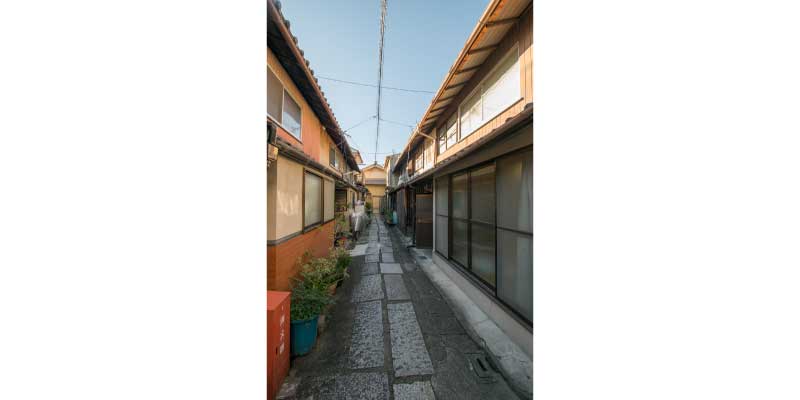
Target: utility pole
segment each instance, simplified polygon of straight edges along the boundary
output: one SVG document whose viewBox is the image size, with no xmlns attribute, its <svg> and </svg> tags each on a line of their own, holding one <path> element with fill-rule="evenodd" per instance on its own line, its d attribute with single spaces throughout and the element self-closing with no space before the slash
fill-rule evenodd
<svg viewBox="0 0 800 400">
<path fill-rule="evenodd" d="M 387 0 L 381 0 L 380 32 L 379 51 L 379 69 L 378 74 L 377 97 L 377 109 L 376 114 L 377 118 L 376 129 L 376 138 L 374 158 L 374 163 L 377 163 L 377 154 L 379 139 L 380 117 L 381 90 L 382 80 L 384 38 L 385 28 L 385 20 L 387 9 Z"/>
</svg>

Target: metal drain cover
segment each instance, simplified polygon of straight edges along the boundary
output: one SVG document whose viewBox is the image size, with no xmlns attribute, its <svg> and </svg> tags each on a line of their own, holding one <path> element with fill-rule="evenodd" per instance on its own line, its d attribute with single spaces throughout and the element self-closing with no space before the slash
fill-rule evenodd
<svg viewBox="0 0 800 400">
<path fill-rule="evenodd" d="M 475 372 L 478 381 L 482 383 L 493 383 L 497 381 L 497 372 L 492 364 L 484 354 L 468 354 L 467 356 L 469 360 L 471 369 Z"/>
</svg>

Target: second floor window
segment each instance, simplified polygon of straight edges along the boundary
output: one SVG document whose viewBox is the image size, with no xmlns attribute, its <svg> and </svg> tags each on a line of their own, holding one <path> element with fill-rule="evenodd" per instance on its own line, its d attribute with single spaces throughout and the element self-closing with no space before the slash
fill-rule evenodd
<svg viewBox="0 0 800 400">
<path fill-rule="evenodd" d="M 332 147 L 331 146 L 329 153 L 329 165 L 335 168 L 337 164 L 335 149 Z"/>
<path fill-rule="evenodd" d="M 282 125 L 296 137 L 300 138 L 301 134 L 301 111 L 300 107 L 288 93 L 289 92 L 284 91 L 283 118 Z"/>
<path fill-rule="evenodd" d="M 267 98 L 267 114 L 279 123 L 283 129 L 299 139 L 301 138 L 301 107 L 288 92 L 276 75 L 268 67 Z"/>
<path fill-rule="evenodd" d="M 457 126 L 458 119 L 455 114 L 449 119 L 446 126 L 447 128 L 446 134 L 447 136 L 447 148 L 448 148 L 455 144 L 457 140 L 458 124 Z"/>
</svg>

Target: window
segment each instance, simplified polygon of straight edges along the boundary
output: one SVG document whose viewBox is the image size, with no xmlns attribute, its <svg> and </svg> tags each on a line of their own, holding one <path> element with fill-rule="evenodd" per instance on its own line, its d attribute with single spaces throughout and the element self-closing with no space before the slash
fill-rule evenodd
<svg viewBox="0 0 800 400">
<path fill-rule="evenodd" d="M 301 109 L 299 104 L 291 97 L 275 74 L 268 67 L 268 80 L 267 85 L 268 95 L 267 104 L 267 114 L 274 119 L 287 131 L 297 138 L 301 139 Z"/>
<path fill-rule="evenodd" d="M 424 169 L 430 169 L 433 165 L 433 156 L 434 146 L 433 142 L 429 140 L 425 140 L 424 155 Z"/>
<path fill-rule="evenodd" d="M 414 169 L 417 173 L 423 169 L 423 164 L 424 158 L 422 149 L 419 149 L 420 151 L 415 160 L 414 165 Z"/>
<path fill-rule="evenodd" d="M 452 258 L 468 269 L 469 265 L 468 258 L 468 230 L 467 219 L 468 215 L 467 202 L 467 196 L 468 190 L 467 186 L 468 180 L 468 174 L 454 175 L 452 179 L 452 190 L 451 194 L 452 200 L 452 208 L 450 213 L 452 228 L 452 250 L 451 254 Z"/>
<path fill-rule="evenodd" d="M 448 256 L 448 232 L 449 228 L 448 221 L 448 214 L 449 208 L 448 201 L 449 177 L 446 176 L 438 178 L 435 183 L 435 196 L 436 218 L 435 247 L 437 251 L 446 257 Z"/>
<path fill-rule="evenodd" d="M 483 109 L 484 121 L 487 121 L 497 115 L 514 102 L 520 98 L 520 77 L 518 57 L 516 51 L 513 51 L 503 59 L 494 72 L 489 75 L 483 85 L 484 92 L 483 97 Z"/>
<path fill-rule="evenodd" d="M 458 112 L 460 128 L 456 127 L 454 114 L 452 124 L 448 120 L 447 140 L 446 147 L 448 148 L 458 141 L 468 136 L 485 123 L 498 115 L 521 97 L 519 57 L 516 45 L 495 67 L 476 88 L 472 94 L 460 105 Z M 460 130 L 460 136 L 456 138 L 455 132 Z"/>
<path fill-rule="evenodd" d="M 457 140 L 458 126 L 458 117 L 454 114 L 447 123 L 447 148 L 448 148 L 455 144 Z"/>
<path fill-rule="evenodd" d="M 447 127 L 443 126 L 439 128 L 439 130 L 437 138 L 438 146 L 438 153 L 441 154 L 445 151 L 447 147 L 446 142 L 446 128 Z"/>
<path fill-rule="evenodd" d="M 438 143 L 439 154 L 442 154 L 445 150 L 453 145 L 457 142 L 457 135 L 458 127 L 457 120 L 458 122 L 457 113 L 454 113 L 446 123 L 446 124 L 439 128 Z"/>
<path fill-rule="evenodd" d="M 282 124 L 286 129 L 296 137 L 300 138 L 301 134 L 301 112 L 300 107 L 292 98 L 288 93 L 284 93 L 283 106 Z"/>
<path fill-rule="evenodd" d="M 337 164 L 335 149 L 334 150 L 333 144 L 330 144 L 329 159 L 329 165 L 335 168 Z"/>
<path fill-rule="evenodd" d="M 312 173 L 306 172 L 304 176 L 304 227 L 308 228 L 309 227 L 322 222 L 323 214 L 322 206 L 323 204 L 323 187 L 322 178 Z"/>
<path fill-rule="evenodd" d="M 470 254 L 471 258 L 470 269 L 485 282 L 494 288 L 496 282 L 495 271 L 495 198 L 494 194 L 495 184 L 495 168 L 493 164 L 470 172 L 470 224 Z"/>
<path fill-rule="evenodd" d="M 485 164 L 451 175 L 437 178 L 435 182 L 435 251 L 445 258 L 449 259 L 482 283 L 481 287 L 491 292 L 499 302 L 514 310 L 516 314 L 530 322 L 532 318 L 532 190 L 532 149 L 512 153 Z"/>
<path fill-rule="evenodd" d="M 268 68 L 268 76 L 267 89 L 268 93 L 267 100 L 267 113 L 280 124 L 281 122 L 283 94 L 284 89 L 281 83 L 272 71 L 272 70 Z"/>
<path fill-rule="evenodd" d="M 323 203 L 324 209 L 323 216 L 325 222 L 332 220 L 334 217 L 334 210 L 335 188 L 334 182 L 326 179 L 323 181 L 324 195 L 324 199 Z"/>
<path fill-rule="evenodd" d="M 461 115 L 460 123 L 461 127 L 461 134 L 460 139 L 466 137 L 479 127 L 482 121 L 481 93 L 480 89 L 472 95 L 469 99 L 462 104 L 460 109 Z"/>
<path fill-rule="evenodd" d="M 500 158 L 497 163 L 497 250 L 498 276 L 497 291 L 498 297 L 515 309 L 530 321 L 532 317 L 532 258 L 533 254 L 532 241 L 532 205 L 533 185 L 532 176 L 533 168 L 531 150 Z"/>
</svg>

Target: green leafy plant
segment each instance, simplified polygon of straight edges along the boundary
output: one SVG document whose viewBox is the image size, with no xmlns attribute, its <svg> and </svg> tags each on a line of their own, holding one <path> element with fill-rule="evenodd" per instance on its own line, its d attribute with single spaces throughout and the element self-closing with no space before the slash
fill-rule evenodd
<svg viewBox="0 0 800 400">
<path fill-rule="evenodd" d="M 322 312 L 327 305 L 332 303 L 331 297 L 326 290 L 321 290 L 308 284 L 303 281 L 296 281 L 292 289 L 290 317 L 291 321 L 306 320 L 312 318 L 322 313 Z"/>
<path fill-rule="evenodd" d="M 300 275 L 301 279 L 295 279 L 295 281 L 302 281 L 307 287 L 324 291 L 331 285 L 336 283 L 339 279 L 335 263 L 330 257 L 314 258 L 308 250 L 301 259 L 301 268 Z"/>
<path fill-rule="evenodd" d="M 351 263 L 352 259 L 348 250 L 344 247 L 337 248 L 331 249 L 330 253 L 330 257 L 335 266 L 335 268 L 337 275 L 337 281 L 345 279 L 349 276 L 347 273 L 347 269 Z"/>
</svg>

